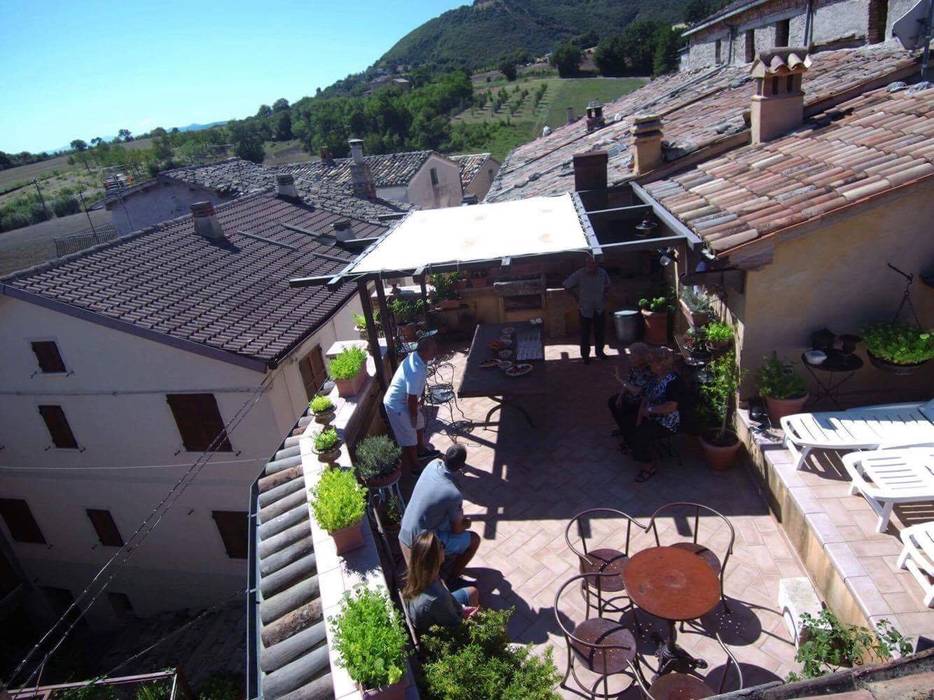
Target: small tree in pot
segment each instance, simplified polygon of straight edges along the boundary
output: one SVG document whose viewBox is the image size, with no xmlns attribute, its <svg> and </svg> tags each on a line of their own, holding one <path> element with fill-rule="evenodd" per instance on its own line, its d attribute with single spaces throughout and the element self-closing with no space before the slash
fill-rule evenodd
<svg viewBox="0 0 934 700">
<path fill-rule="evenodd" d="M 323 472 L 313 494 L 311 504 L 314 517 L 319 524 L 334 540 L 337 552 L 340 555 L 363 545 L 363 539 L 361 526 L 366 507 L 366 491 L 357 481 L 352 471 L 340 469 L 330 469 Z"/>
<path fill-rule="evenodd" d="M 437 304 L 440 309 L 455 309 L 460 306 L 460 302 L 456 286 L 457 281 L 459 274 L 455 272 L 450 273 L 434 273 L 430 275 L 430 282 L 434 289 L 432 297 L 433 301 Z"/>
<path fill-rule="evenodd" d="M 899 375 L 910 374 L 934 357 L 934 329 L 924 330 L 912 325 L 896 322 L 872 324 L 864 330 L 863 335 L 869 359 L 875 367 Z"/>
<path fill-rule="evenodd" d="M 401 450 L 391 438 L 386 435 L 378 435 L 365 438 L 358 443 L 355 450 L 355 457 L 354 466 L 358 476 L 367 487 L 378 488 L 386 486 L 397 480 L 401 473 L 400 461 Z"/>
<path fill-rule="evenodd" d="M 769 419 L 773 426 L 778 426 L 781 418 L 790 415 L 800 413 L 809 397 L 806 382 L 802 376 L 795 371 L 793 363 L 779 359 L 776 352 L 769 356 L 765 356 L 763 365 L 757 371 L 757 381 L 760 394 L 765 398 Z"/>
<path fill-rule="evenodd" d="M 367 356 L 366 351 L 359 347 L 352 346 L 344 349 L 331 361 L 329 371 L 337 387 L 339 396 L 347 398 L 356 395 L 362 387 L 366 379 L 366 373 L 365 368 Z"/>
<path fill-rule="evenodd" d="M 709 426 L 702 434 L 700 441 L 708 464 L 715 470 L 720 471 L 728 469 L 735 463 L 741 444 L 735 432 L 730 428 L 735 407 L 735 397 L 740 379 L 740 375 L 733 352 L 729 352 L 712 361 L 706 367 L 707 379 L 699 388 L 702 401 L 701 410 Z"/>
<path fill-rule="evenodd" d="M 406 299 L 402 297 L 397 297 L 391 301 L 389 306 L 403 339 L 408 342 L 412 342 L 416 341 L 417 319 L 424 313 L 425 305 L 423 299 Z"/>
<path fill-rule="evenodd" d="M 663 296 L 651 298 L 643 298 L 639 300 L 639 305 L 645 324 L 644 340 L 649 343 L 657 345 L 664 345 L 668 339 L 668 318 L 670 309 L 667 298 Z"/>
<path fill-rule="evenodd" d="M 326 464 L 332 464 L 337 461 L 340 453 L 341 441 L 336 429 L 332 427 L 327 427 L 314 437 L 314 445 L 313 450 L 318 457 L 319 461 Z"/>
<path fill-rule="evenodd" d="M 335 410 L 334 405 L 330 398 L 326 396 L 315 396 L 309 404 L 309 408 L 313 413 L 315 422 L 321 425 L 326 426 L 333 422 L 335 415 Z"/>
</svg>

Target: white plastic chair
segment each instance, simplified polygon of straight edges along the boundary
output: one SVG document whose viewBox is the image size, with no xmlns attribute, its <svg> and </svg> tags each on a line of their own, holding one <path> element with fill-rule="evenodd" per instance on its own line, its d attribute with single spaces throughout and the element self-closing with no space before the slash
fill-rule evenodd
<svg viewBox="0 0 934 700">
<path fill-rule="evenodd" d="M 924 593 L 923 601 L 926 606 L 931 607 L 934 602 L 934 555 L 934 521 L 904 528 L 899 534 L 904 546 L 898 560 L 898 568 L 907 568 L 919 583 Z"/>
<path fill-rule="evenodd" d="M 877 531 L 881 533 L 886 531 L 895 503 L 934 501 L 934 446 L 903 449 L 894 449 L 853 453 L 843 457 L 843 465 L 852 480 L 851 494 L 861 493 L 879 517 Z"/>
</svg>

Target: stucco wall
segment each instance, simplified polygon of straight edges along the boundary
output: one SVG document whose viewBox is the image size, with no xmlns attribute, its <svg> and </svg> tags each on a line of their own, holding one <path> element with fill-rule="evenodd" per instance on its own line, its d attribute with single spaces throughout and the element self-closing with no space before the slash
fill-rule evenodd
<svg viewBox="0 0 934 700">
<path fill-rule="evenodd" d="M 852 36 L 858 39 L 866 39 L 869 15 L 869 0 L 840 0 L 842 1 L 818 3 L 815 10 L 814 28 L 811 42 L 818 45 Z"/>
<path fill-rule="evenodd" d="M 500 163 L 494 159 L 488 157 L 484 162 L 481 168 L 468 186 L 465 193 L 475 195 L 479 202 L 483 200 L 489 190 L 493 180 L 497 173 L 500 166 Z"/>
<path fill-rule="evenodd" d="M 171 219 L 190 214 L 190 204 L 199 201 L 210 201 L 216 205 L 226 200 L 212 191 L 162 179 L 159 183 L 145 190 L 133 193 L 109 206 L 113 219 L 113 223 L 120 235 L 158 224 Z"/>
<path fill-rule="evenodd" d="M 423 209 L 429 209 L 460 205 L 463 197 L 459 166 L 448 159 L 432 154 L 426 161 L 410 182 L 407 189 L 407 200 Z M 438 180 L 438 186 L 432 186 L 430 172 L 432 168 L 436 169 Z"/>
<path fill-rule="evenodd" d="M 868 322 L 890 319 L 901 301 L 904 279 L 886 267 L 887 262 L 916 275 L 934 264 L 934 240 L 929 223 L 934 219 L 934 182 L 929 181 L 901 197 L 861 209 L 857 215 L 776 245 L 773 262 L 757 271 L 747 273 L 745 294 L 730 293 L 729 305 L 740 321 L 740 363 L 748 373 L 741 393 L 746 397 L 755 391 L 753 373 L 765 355 L 776 350 L 781 357 L 799 362 L 801 353 L 810 347 L 810 333 L 825 327 L 837 333 L 858 333 Z M 934 363 L 929 363 L 921 373 L 901 378 L 875 369 L 868 362 L 844 387 L 854 403 L 924 399 L 934 395 Z M 934 291 L 916 279 L 911 297 L 924 327 L 934 327 Z M 865 359 L 864 347 L 859 345 L 859 354 Z"/>
</svg>

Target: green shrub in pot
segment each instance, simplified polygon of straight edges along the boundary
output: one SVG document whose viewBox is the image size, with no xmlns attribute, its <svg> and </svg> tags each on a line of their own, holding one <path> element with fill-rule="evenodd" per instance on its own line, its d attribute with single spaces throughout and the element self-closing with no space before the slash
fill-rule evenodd
<svg viewBox="0 0 934 700">
<path fill-rule="evenodd" d="M 766 356 L 756 375 L 757 382 L 761 396 L 782 400 L 789 399 L 799 399 L 807 394 L 807 385 L 803 377 L 795 371 L 793 363 L 789 361 L 782 361 L 778 357 L 776 352 L 770 356 Z"/>
<path fill-rule="evenodd" d="M 326 396 L 316 396 L 310 401 L 309 406 L 310 410 L 316 415 L 324 414 L 334 409 L 334 405 L 330 398 Z"/>
<path fill-rule="evenodd" d="M 896 322 L 870 324 L 862 333 L 867 351 L 873 356 L 891 364 L 900 365 L 914 365 L 923 363 L 934 358 L 934 329 L 924 330 L 912 325 Z"/>
<path fill-rule="evenodd" d="M 638 303 L 640 309 L 654 313 L 666 313 L 669 309 L 668 299 L 662 295 L 658 297 L 648 298 L 641 298 Z"/>
<path fill-rule="evenodd" d="M 734 331 L 731 325 L 718 321 L 714 321 L 706 325 L 705 330 L 706 339 L 711 346 L 722 347 L 730 345 L 734 338 Z"/>
<path fill-rule="evenodd" d="M 701 443 L 707 462 L 714 470 L 721 471 L 728 469 L 734 464 L 740 447 L 740 440 L 731 428 L 733 415 L 735 408 L 735 398 L 741 375 L 736 364 L 734 352 L 729 352 L 709 362 L 705 369 L 706 380 L 699 386 L 700 400 L 700 412 L 707 426 L 701 437 Z"/>
<path fill-rule="evenodd" d="M 398 467 L 402 449 L 387 435 L 375 435 L 363 439 L 356 445 L 354 466 L 359 477 L 365 481 L 371 479 L 386 476 L 394 472 Z"/>
<path fill-rule="evenodd" d="M 366 351 L 359 347 L 353 346 L 344 349 L 330 362 L 330 371 L 331 377 L 335 380 L 349 380 L 355 378 L 359 373 L 363 367 L 366 361 L 367 355 Z"/>
<path fill-rule="evenodd" d="M 366 504 L 366 490 L 357 481 L 352 472 L 341 469 L 331 469 L 323 472 L 313 494 L 311 505 L 316 520 L 323 529 L 329 532 L 337 531 L 354 525 L 360 522 L 364 516 Z"/>
</svg>

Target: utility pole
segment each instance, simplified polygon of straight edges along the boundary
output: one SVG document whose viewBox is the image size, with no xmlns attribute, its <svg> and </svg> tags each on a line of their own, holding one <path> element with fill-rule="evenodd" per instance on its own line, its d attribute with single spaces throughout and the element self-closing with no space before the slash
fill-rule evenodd
<svg viewBox="0 0 934 700">
<path fill-rule="evenodd" d="M 33 183 L 36 188 L 41 202 L 47 218 L 51 218 L 49 212 L 48 208 L 45 201 L 42 193 L 37 179 L 34 179 Z"/>
<path fill-rule="evenodd" d="M 96 230 L 85 203 L 82 192 L 79 190 L 78 194 L 83 210 L 87 217 L 92 230 L 96 237 Z"/>
</svg>

